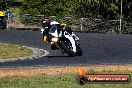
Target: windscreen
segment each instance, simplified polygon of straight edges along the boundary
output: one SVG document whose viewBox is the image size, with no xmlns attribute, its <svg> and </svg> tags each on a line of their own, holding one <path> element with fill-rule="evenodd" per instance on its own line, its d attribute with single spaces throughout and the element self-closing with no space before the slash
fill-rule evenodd
<svg viewBox="0 0 132 88">
<path fill-rule="evenodd" d="M 59 25 L 55 24 L 53 24 L 53 26 L 52 24 L 49 32 L 51 33 L 55 33 L 56 29 L 59 34 L 59 29 L 60 29 Z"/>
</svg>

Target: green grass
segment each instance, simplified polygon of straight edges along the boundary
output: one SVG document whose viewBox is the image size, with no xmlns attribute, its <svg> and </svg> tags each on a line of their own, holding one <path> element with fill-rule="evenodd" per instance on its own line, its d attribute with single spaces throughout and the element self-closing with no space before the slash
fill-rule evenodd
<svg viewBox="0 0 132 88">
<path fill-rule="evenodd" d="M 80 86 L 82 85 L 77 84 L 76 79 L 77 75 L 73 74 L 66 75 L 62 74 L 63 75 L 42 75 L 27 77 L 5 77 L 0 79 L 0 88 L 130 88 L 132 87 L 132 83 L 128 84 L 87 84 Z M 132 75 L 132 73 L 128 72 L 127 73 L 131 73 L 129 74 Z M 97 71 L 96 73 L 98 74 Z M 110 73 L 112 73 L 111 71 Z M 126 73 L 126 72 L 123 72 L 125 73 Z"/>
<path fill-rule="evenodd" d="M 4 44 L 0 44 L 0 59 L 7 59 L 20 57 L 27 56 L 31 55 L 33 53 L 32 50 L 31 50 L 19 45 L 15 45 L 11 44 L 13 45 Z"/>
</svg>

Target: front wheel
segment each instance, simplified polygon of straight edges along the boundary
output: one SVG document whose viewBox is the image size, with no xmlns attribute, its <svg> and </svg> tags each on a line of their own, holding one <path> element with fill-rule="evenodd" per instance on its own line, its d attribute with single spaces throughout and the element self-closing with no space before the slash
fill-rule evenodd
<svg viewBox="0 0 132 88">
<path fill-rule="evenodd" d="M 72 45 L 70 41 L 61 41 L 60 45 L 61 43 L 61 46 L 68 55 L 74 57 L 75 55 L 74 51 L 72 51 Z"/>
</svg>

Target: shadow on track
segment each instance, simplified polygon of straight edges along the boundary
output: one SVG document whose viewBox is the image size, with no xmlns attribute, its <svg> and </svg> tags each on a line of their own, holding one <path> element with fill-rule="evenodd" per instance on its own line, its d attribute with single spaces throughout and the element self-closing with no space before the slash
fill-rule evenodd
<svg viewBox="0 0 132 88">
<path fill-rule="evenodd" d="M 66 58 L 70 58 L 68 57 L 72 58 L 69 56 L 46 56 L 44 57 L 50 58 L 61 57 Z"/>
</svg>

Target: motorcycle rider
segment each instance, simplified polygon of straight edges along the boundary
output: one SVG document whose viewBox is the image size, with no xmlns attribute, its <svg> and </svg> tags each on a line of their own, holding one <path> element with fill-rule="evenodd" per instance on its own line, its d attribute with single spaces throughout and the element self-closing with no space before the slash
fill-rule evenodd
<svg viewBox="0 0 132 88">
<path fill-rule="evenodd" d="M 77 42 L 79 39 L 73 32 L 70 26 L 71 24 L 71 22 L 70 21 L 66 21 L 66 23 L 62 23 L 61 26 L 63 30 L 65 30 L 74 37 L 74 38 Z"/>
<path fill-rule="evenodd" d="M 41 32 L 43 35 L 44 42 L 50 42 L 51 44 L 51 49 L 53 50 L 57 49 L 56 45 L 53 43 L 52 43 L 50 39 L 52 39 L 50 37 L 49 30 L 50 32 L 50 28 L 51 30 L 53 26 L 51 25 L 55 24 L 58 25 L 60 24 L 56 21 L 51 21 L 51 18 L 47 16 L 44 16 L 42 20 L 42 27 L 44 28 L 41 28 Z"/>
<path fill-rule="evenodd" d="M 51 20 L 49 16 L 44 16 L 42 19 L 41 25 L 42 24 L 41 32 L 43 35 L 44 41 L 48 41 L 49 42 L 48 38 L 49 40 L 49 32 L 51 25 L 50 26 Z"/>
<path fill-rule="evenodd" d="M 59 26 L 61 26 L 63 30 L 65 30 L 70 34 L 72 34 L 71 26 L 70 28 L 66 23 L 63 23 Z"/>
</svg>

